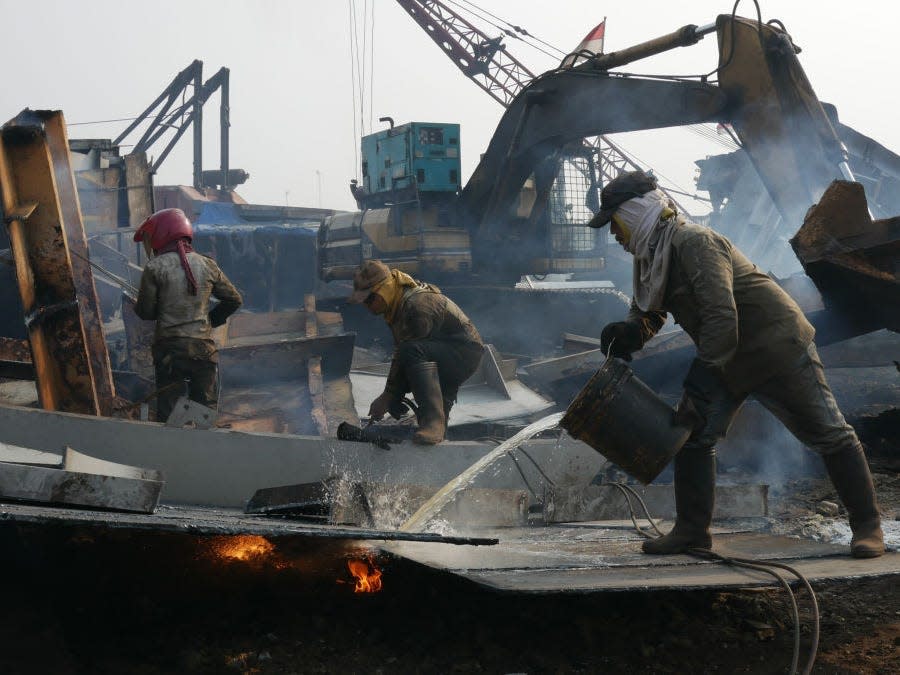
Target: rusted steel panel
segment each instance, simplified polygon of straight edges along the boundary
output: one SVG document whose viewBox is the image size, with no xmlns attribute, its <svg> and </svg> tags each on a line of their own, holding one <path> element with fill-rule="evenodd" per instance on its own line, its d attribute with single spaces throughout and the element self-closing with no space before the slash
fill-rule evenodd
<svg viewBox="0 0 900 675">
<path fill-rule="evenodd" d="M 6 337 L 0 337 L 0 377 L 15 379 L 33 380 L 35 376 L 28 340 L 22 340 Z"/>
<path fill-rule="evenodd" d="M 326 436 L 328 432 L 328 423 L 326 411 L 324 386 L 322 374 L 322 360 L 320 356 L 313 356 L 307 360 L 308 384 L 312 406 L 311 414 L 320 436 Z M 306 318 L 305 333 L 307 338 L 314 338 L 318 336 L 318 331 L 315 296 L 308 293 L 305 297 L 305 310 Z"/>
<path fill-rule="evenodd" d="M 34 361 L 40 402 L 44 409 L 99 414 L 100 407 L 91 369 L 64 229 L 64 212 L 55 188 L 52 156 L 46 140 L 42 115 L 26 111 L 0 130 L 0 185 L 5 220 L 8 226 L 27 329 Z"/>
<path fill-rule="evenodd" d="M 146 378 L 155 379 L 155 370 L 152 355 L 152 345 L 155 328 L 155 322 L 143 320 L 137 316 L 134 310 L 135 300 L 124 294 L 122 298 L 122 316 L 126 337 L 128 357 L 128 369 Z"/>
<path fill-rule="evenodd" d="M 156 510 L 164 483 L 159 480 L 150 480 L 112 475 L 99 475 L 92 473 L 4 463 L 0 465 L 0 496 L 5 500 L 20 500 L 33 502 L 108 509 L 151 514 Z"/>
<path fill-rule="evenodd" d="M 99 302 L 89 261 L 89 253 L 68 146 L 68 141 L 64 119 L 60 110 L 46 113 L 44 121 L 45 138 L 51 158 L 66 247 L 69 252 L 69 263 L 80 311 L 85 343 L 100 414 L 111 415 L 115 394 L 109 355 L 103 330 Z"/>
<path fill-rule="evenodd" d="M 900 257 L 900 217 L 873 221 L 869 215 L 864 189 L 858 182 L 834 181 L 807 215 L 803 224 L 791 243 L 804 269 L 821 293 L 826 309 L 857 330 L 847 330 L 845 337 L 884 328 L 900 332 L 900 279 L 896 262 Z"/>
<path fill-rule="evenodd" d="M 241 312 L 230 316 L 227 325 L 227 337 L 221 345 L 236 345 L 275 341 L 292 337 L 308 336 L 309 314 L 305 308 L 300 310 L 273 312 Z M 344 333 L 341 314 L 335 312 L 315 312 L 316 336 L 330 336 Z"/>
<path fill-rule="evenodd" d="M 0 360 L 9 361 L 15 361 L 31 363 L 31 354 L 27 340 L 21 340 L 5 337 L 0 337 Z"/>
</svg>

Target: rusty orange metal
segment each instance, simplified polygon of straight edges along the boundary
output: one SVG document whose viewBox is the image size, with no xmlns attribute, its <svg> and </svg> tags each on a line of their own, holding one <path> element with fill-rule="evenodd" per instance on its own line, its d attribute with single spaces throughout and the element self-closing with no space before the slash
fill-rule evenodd
<svg viewBox="0 0 900 675">
<path fill-rule="evenodd" d="M 9 233 L 26 326 L 34 363 L 40 404 L 44 409 L 93 414 L 110 414 L 115 394 L 108 354 L 71 165 L 63 115 L 60 111 L 25 111 L 0 128 L 0 203 Z"/>
</svg>

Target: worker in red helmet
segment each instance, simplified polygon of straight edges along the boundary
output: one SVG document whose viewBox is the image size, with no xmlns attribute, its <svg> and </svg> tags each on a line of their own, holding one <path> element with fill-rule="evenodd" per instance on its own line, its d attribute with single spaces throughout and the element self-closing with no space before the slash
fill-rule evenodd
<svg viewBox="0 0 900 675">
<path fill-rule="evenodd" d="M 134 241 L 143 243 L 150 257 L 143 271 L 135 311 L 141 319 L 157 321 L 152 349 L 157 387 L 157 421 L 166 421 L 179 397 L 183 394 L 186 380 L 189 398 L 215 410 L 217 403 L 216 382 L 218 355 L 211 328 L 223 325 L 228 317 L 242 305 L 241 295 L 212 259 L 194 252 L 192 248 L 193 228 L 183 210 L 172 208 L 158 211 L 145 221 L 134 235 Z M 210 297 L 216 298 L 219 302 L 210 308 Z"/>
</svg>

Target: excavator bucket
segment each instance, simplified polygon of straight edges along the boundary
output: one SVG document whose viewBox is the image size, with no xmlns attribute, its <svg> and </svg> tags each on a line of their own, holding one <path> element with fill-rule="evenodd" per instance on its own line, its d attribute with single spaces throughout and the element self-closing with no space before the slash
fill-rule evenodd
<svg viewBox="0 0 900 675">
<path fill-rule="evenodd" d="M 825 307 L 847 326 L 845 332 L 858 334 L 884 328 L 900 333 L 900 280 L 897 265 L 900 258 L 900 216 L 876 221 L 870 218 L 863 186 L 856 182 L 834 181 L 807 215 L 803 224 L 791 243 L 808 276 L 813 280 L 822 295 Z"/>
</svg>

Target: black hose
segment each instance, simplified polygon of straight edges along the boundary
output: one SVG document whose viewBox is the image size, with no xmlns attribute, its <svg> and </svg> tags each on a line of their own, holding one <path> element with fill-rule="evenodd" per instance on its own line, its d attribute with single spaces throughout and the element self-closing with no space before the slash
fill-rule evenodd
<svg viewBox="0 0 900 675">
<path fill-rule="evenodd" d="M 700 549 L 694 549 L 689 552 L 698 557 L 715 559 L 728 564 L 733 564 L 741 566 L 763 566 L 784 569 L 796 577 L 804 586 L 809 596 L 812 607 L 813 623 L 812 639 L 808 659 L 803 671 L 804 675 L 810 674 L 815 661 L 820 635 L 820 614 L 817 599 L 811 585 L 804 575 L 794 568 L 785 564 L 771 561 L 762 562 L 748 559 L 723 556 L 710 550 Z M 795 643 L 799 650 L 799 626 L 795 638 Z"/>
<path fill-rule="evenodd" d="M 714 560 L 729 565 L 755 570 L 775 577 L 789 595 L 794 623 L 794 646 L 790 674 L 795 675 L 799 664 L 800 642 L 800 619 L 796 596 L 787 581 L 773 568 L 785 570 L 796 577 L 804 586 L 810 598 L 813 622 L 812 638 L 807 661 L 802 671 L 803 675 L 809 675 L 815 662 L 820 636 L 820 616 L 818 602 L 812 587 L 804 575 L 794 568 L 782 563 L 724 556 L 707 549 L 691 549 L 686 552 L 696 557 L 707 560 Z M 614 486 L 621 490 L 626 497 L 632 521 L 637 532 L 643 537 L 654 538 L 651 534 L 640 528 L 636 521 L 634 509 L 629 496 L 629 492 L 639 500 L 647 519 L 659 535 L 662 536 L 640 495 L 631 486 L 621 483 L 611 482 L 605 484 Z"/>
</svg>

